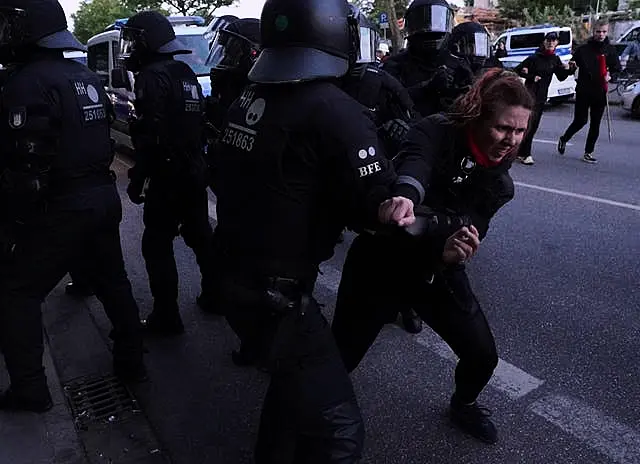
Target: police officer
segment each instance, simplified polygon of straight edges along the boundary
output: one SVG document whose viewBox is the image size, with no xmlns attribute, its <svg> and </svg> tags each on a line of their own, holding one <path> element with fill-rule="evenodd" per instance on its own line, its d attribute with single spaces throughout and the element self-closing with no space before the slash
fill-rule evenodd
<svg viewBox="0 0 640 464">
<path fill-rule="evenodd" d="M 518 158 L 520 162 L 526 165 L 534 165 L 534 160 L 531 153 L 533 139 L 539 126 L 548 94 L 548 89 L 554 75 L 560 81 L 564 81 L 573 72 L 568 64 L 563 64 L 559 56 L 554 53 L 560 39 L 556 32 L 550 32 L 545 35 L 544 40 L 539 49 L 517 66 L 515 70 L 521 77 L 525 78 L 525 84 L 536 100 L 536 107 L 533 112 L 528 132 L 521 146 Z"/>
<path fill-rule="evenodd" d="M 393 177 L 367 110 L 335 85 L 347 72 L 359 38 L 350 33 L 356 20 L 350 17 L 346 0 L 266 0 L 261 18 L 261 42 L 263 49 L 248 77 L 254 83 L 232 104 L 215 153 L 213 184 L 218 201 L 218 234 L 220 254 L 217 259 L 225 268 L 223 289 L 235 308 L 226 318 L 245 343 L 250 343 L 272 376 L 263 407 L 255 457 L 256 463 L 356 463 L 361 456 L 364 428 L 351 382 L 337 351 L 328 325 L 311 295 L 319 264 L 330 257 L 342 228 L 374 220 L 380 203 L 388 197 L 388 186 Z M 406 214 L 410 222 L 413 206 L 403 198 Z"/>
<path fill-rule="evenodd" d="M 486 67 L 491 56 L 490 36 L 484 26 L 475 22 L 469 21 L 458 24 L 454 27 L 447 41 L 447 48 L 452 55 L 460 59 L 463 64 L 471 71 L 467 76 L 472 76 L 478 74 L 482 69 Z M 472 82 L 468 82 L 469 87 Z"/>
<path fill-rule="evenodd" d="M 244 89 L 250 83 L 247 76 L 260 51 L 260 20 L 252 18 L 244 18 L 229 23 L 219 29 L 213 42 L 206 64 L 211 67 L 210 74 L 212 93 L 206 100 L 206 110 L 207 122 L 215 128 L 215 132 L 219 132 L 229 107 L 234 100 L 239 97 Z"/>
<path fill-rule="evenodd" d="M 360 35 L 360 45 L 357 51 L 356 64 L 343 79 L 343 90 L 371 110 L 381 141 L 384 145 L 387 156 L 392 159 L 398 152 L 400 144 L 408 131 L 409 127 L 408 123 L 417 116 L 413 102 L 408 92 L 397 79 L 376 65 L 376 45 L 379 41 L 379 36 L 372 23 L 354 5 L 350 4 L 352 16 L 358 20 L 358 31 L 352 32 Z M 400 312 L 404 328 L 407 332 L 415 334 L 420 332 L 422 328 L 422 323 L 416 312 L 407 307 Z"/>
<path fill-rule="evenodd" d="M 398 79 L 408 90 L 419 114 L 425 116 L 441 111 L 452 102 L 460 92 L 456 87 L 456 62 L 446 50 L 446 40 L 453 27 L 453 11 L 445 0 L 413 0 L 405 14 L 405 29 L 407 33 L 408 49 L 389 58 L 383 63 L 382 68 Z"/>
<path fill-rule="evenodd" d="M 83 46 L 68 32 L 64 11 L 56 0 L 5 0 L 0 8 L 0 63 L 11 65 L 12 71 L 3 89 L 0 112 L 0 161 L 2 169 L 0 199 L 3 205 L 4 254 L 0 260 L 0 342 L 11 381 L 11 388 L 0 397 L 0 408 L 44 412 L 52 406 L 42 361 L 43 347 L 40 305 L 44 299 L 80 257 L 96 262 L 95 291 L 113 325 L 113 353 L 115 373 L 126 380 L 141 380 L 145 375 L 138 310 L 124 266 L 119 233 L 121 205 L 113 174 L 109 169 L 113 157 L 110 140 L 107 114 L 109 102 L 98 76 L 79 63 L 64 58 L 63 50 L 84 50 Z"/>
<path fill-rule="evenodd" d="M 173 28 L 166 18 L 156 11 L 145 11 L 132 16 L 121 31 L 121 55 L 127 69 L 135 73 L 135 107 L 137 119 L 129 124 L 136 155 L 136 164 L 129 172 L 130 182 L 127 191 L 131 200 L 137 204 L 144 203 L 144 230 L 142 240 L 142 252 L 145 260 L 154 302 L 153 311 L 146 321 L 146 330 L 156 334 L 174 335 L 182 333 L 184 329 L 178 306 L 178 273 L 173 252 L 173 241 L 178 234 L 182 235 L 186 244 L 194 250 L 202 276 L 202 291 L 197 303 L 202 307 L 208 306 L 213 299 L 206 293 L 213 276 L 211 259 L 212 231 L 208 216 L 207 170 L 203 152 L 202 90 L 193 71 L 184 63 L 173 58 L 177 54 L 191 53 L 176 39 Z"/>
</svg>

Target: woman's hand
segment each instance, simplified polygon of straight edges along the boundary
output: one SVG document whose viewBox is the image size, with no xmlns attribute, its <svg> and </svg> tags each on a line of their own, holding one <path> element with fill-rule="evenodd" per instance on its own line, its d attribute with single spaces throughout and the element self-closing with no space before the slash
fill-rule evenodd
<svg viewBox="0 0 640 464">
<path fill-rule="evenodd" d="M 477 251 L 480 245 L 479 233 L 475 227 L 472 224 L 469 228 L 463 227 L 456 232 L 447 239 L 442 256 L 443 261 L 447 264 L 459 264 L 463 263 L 472 257 Z"/>
<path fill-rule="evenodd" d="M 393 197 L 380 204 L 378 212 L 379 221 L 384 224 L 395 224 L 401 227 L 411 225 L 415 222 L 414 205 L 412 201 L 404 197 Z"/>
</svg>

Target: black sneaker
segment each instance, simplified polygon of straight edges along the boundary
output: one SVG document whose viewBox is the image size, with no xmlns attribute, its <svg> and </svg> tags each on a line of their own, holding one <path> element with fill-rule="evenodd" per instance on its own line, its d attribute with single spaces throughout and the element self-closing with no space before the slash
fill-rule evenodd
<svg viewBox="0 0 640 464">
<path fill-rule="evenodd" d="M 583 157 L 583 161 L 591 164 L 595 164 L 598 162 L 596 158 L 590 153 L 585 153 Z"/>
<path fill-rule="evenodd" d="M 54 406 L 49 392 L 47 391 L 45 396 L 37 399 L 33 398 L 24 398 L 19 396 L 11 389 L 10 389 L 0 395 L 0 410 L 11 411 L 23 411 L 41 413 L 47 412 Z"/>
<path fill-rule="evenodd" d="M 452 398 L 450 408 L 450 416 L 453 422 L 465 432 L 477 439 L 489 444 L 495 444 L 498 440 L 497 429 L 490 419 L 491 413 L 488 408 L 480 406 L 476 403 L 466 405 L 459 402 Z"/>
<path fill-rule="evenodd" d="M 559 154 L 563 155 L 565 154 L 566 146 L 566 141 L 562 138 L 564 137 L 560 137 L 557 145 L 557 149 L 559 153 Z"/>
<path fill-rule="evenodd" d="M 407 332 L 413 334 L 419 334 L 422 330 L 422 321 L 419 317 L 414 310 L 409 310 L 401 312 L 403 326 Z"/>
</svg>

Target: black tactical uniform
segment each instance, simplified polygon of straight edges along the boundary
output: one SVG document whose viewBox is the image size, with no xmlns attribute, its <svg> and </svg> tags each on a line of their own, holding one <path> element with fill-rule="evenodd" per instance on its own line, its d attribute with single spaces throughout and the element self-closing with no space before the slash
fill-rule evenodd
<svg viewBox="0 0 640 464">
<path fill-rule="evenodd" d="M 355 239 L 346 259 L 335 309 L 333 331 L 346 367 L 350 372 L 356 368 L 388 319 L 401 307 L 413 307 L 423 320 L 449 344 L 460 359 L 456 371 L 456 391 L 452 401 L 453 419 L 480 439 L 495 441 L 495 429 L 477 406 L 463 407 L 474 402 L 491 377 L 498 361 L 493 336 L 470 285 L 463 265 L 445 266 L 441 259 L 446 239 L 463 226 L 472 224 L 479 230 L 481 240 L 486 235 L 491 218 L 505 204 L 513 198 L 514 186 L 508 172 L 511 162 L 506 161 L 496 166 L 481 166 L 475 159 L 469 146 L 467 134 L 442 115 L 431 115 L 412 127 L 395 162 L 398 178 L 396 194 L 412 199 L 425 224 L 419 232 L 421 238 L 411 238 L 407 235 L 361 235 Z"/>
<path fill-rule="evenodd" d="M 501 63 L 496 65 L 495 60 L 491 60 L 491 54 L 490 37 L 485 27 L 478 23 L 469 21 L 461 23 L 455 26 L 447 40 L 447 48 L 452 55 L 460 60 L 461 64 L 469 70 L 466 74 L 469 80 L 466 84 L 467 87 L 471 85 L 473 76 L 479 74 L 484 68 L 491 67 L 502 67 Z"/>
<path fill-rule="evenodd" d="M 245 343 L 252 343 L 272 378 L 264 403 L 255 459 L 257 463 L 356 463 L 361 456 L 364 434 L 362 419 L 348 375 L 338 353 L 328 324 L 311 294 L 319 264 L 332 255 L 336 239 L 344 227 L 376 215 L 379 203 L 388 197 L 388 184 L 393 178 L 367 110 L 330 81 L 348 73 L 350 45 L 359 39 L 349 34 L 349 9 L 346 0 L 314 0 L 310 1 L 270 0 L 265 4 L 261 19 L 262 51 L 248 77 L 259 84 L 248 88 L 232 105 L 215 153 L 213 185 L 218 199 L 218 236 L 224 270 L 224 289 L 235 308 L 226 318 Z"/>
<path fill-rule="evenodd" d="M 202 276 L 202 293 L 198 299 L 200 306 L 207 307 L 212 299 L 206 294 L 213 277 L 211 258 L 212 231 L 208 215 L 207 172 L 203 151 L 202 90 L 193 71 L 185 63 L 173 59 L 173 54 L 190 53 L 176 40 L 174 31 L 166 18 L 153 10 L 133 15 L 122 30 L 121 41 L 126 67 L 136 73 L 135 90 L 136 119 L 129 124 L 136 155 L 136 164 L 129 172 L 130 182 L 128 193 L 134 203 L 144 202 L 144 230 L 142 240 L 142 250 L 148 273 L 155 307 L 146 322 L 146 328 L 153 333 L 176 334 L 184 332 L 178 305 L 178 273 L 173 251 L 173 241 L 178 234 L 182 235 L 186 244 L 194 250 Z"/>
<path fill-rule="evenodd" d="M 120 242 L 121 203 L 110 168 L 112 152 L 107 115 L 109 102 L 98 76 L 79 63 L 63 58 L 63 50 L 84 50 L 83 46 L 66 30 L 66 17 L 56 0 L 13 0 L 3 2 L 0 12 L 0 63 L 12 63 L 12 72 L 3 89 L 0 113 L 0 145 L 2 224 L 5 239 L 0 267 L 0 341 L 11 380 L 11 390 L 0 398 L 0 408 L 23 409 L 43 412 L 52 406 L 42 365 L 43 345 L 40 305 L 49 293 L 80 257 L 96 262 L 95 290 L 113 325 L 115 373 L 133 381 L 144 376 L 138 309 L 125 271 Z"/>
<path fill-rule="evenodd" d="M 357 59 L 357 64 L 343 80 L 342 89 L 371 111 L 381 140 L 384 145 L 387 156 L 392 159 L 398 152 L 400 144 L 408 131 L 410 121 L 417 116 L 414 110 L 414 105 L 408 92 L 397 79 L 379 67 L 375 62 L 375 54 L 379 37 L 370 21 L 354 6 L 350 5 L 353 16 L 358 19 L 359 33 L 361 39 Z M 401 312 L 403 327 L 410 333 L 419 333 L 422 328 L 422 322 L 413 310 L 409 308 Z"/>
<path fill-rule="evenodd" d="M 408 89 L 416 110 L 422 117 L 444 110 L 461 92 L 460 85 L 467 85 L 468 79 L 467 72 L 445 48 L 446 39 L 453 26 L 453 12 L 445 0 L 414 0 L 409 6 L 405 15 L 405 26 L 408 36 L 408 49 L 384 61 L 382 68 L 396 78 Z"/>
<path fill-rule="evenodd" d="M 230 23 L 219 29 L 213 42 L 206 64 L 211 67 L 210 76 L 212 93 L 206 100 L 206 118 L 213 131 L 219 134 L 219 129 L 222 125 L 228 109 L 233 101 L 240 96 L 245 87 L 250 83 L 247 76 L 260 51 L 260 20 L 251 18 L 245 18 Z"/>
</svg>

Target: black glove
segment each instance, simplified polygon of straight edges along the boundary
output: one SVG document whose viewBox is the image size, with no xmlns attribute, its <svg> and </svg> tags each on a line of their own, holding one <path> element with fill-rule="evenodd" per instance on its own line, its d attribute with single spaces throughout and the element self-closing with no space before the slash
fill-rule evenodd
<svg viewBox="0 0 640 464">
<path fill-rule="evenodd" d="M 407 122 L 401 119 L 393 119 L 388 121 L 383 124 L 381 129 L 385 137 L 396 142 L 400 142 L 404 139 L 410 128 Z"/>
<path fill-rule="evenodd" d="M 410 235 L 422 237 L 437 236 L 444 237 L 448 237 L 461 228 L 471 226 L 472 222 L 470 217 L 466 215 L 450 214 L 447 212 L 439 212 L 427 207 L 417 205 L 414 209 L 416 220 L 414 224 L 405 228 Z"/>
</svg>

